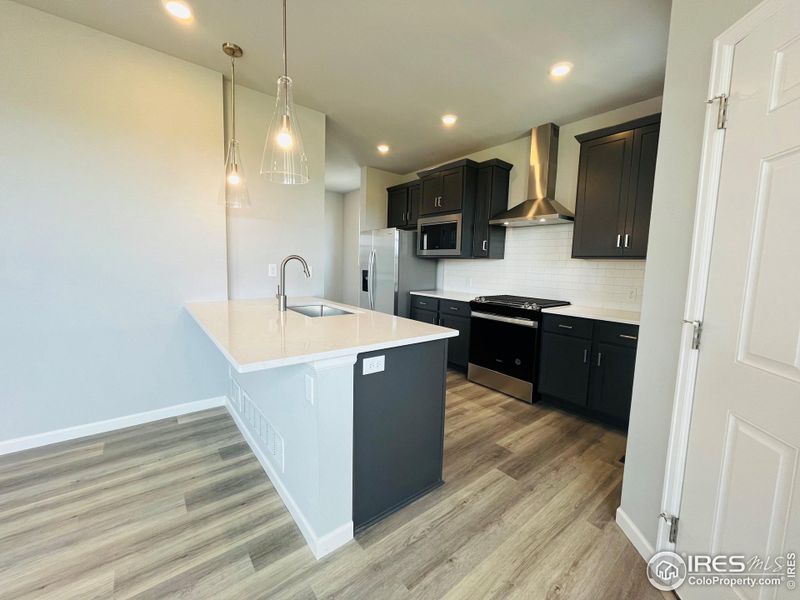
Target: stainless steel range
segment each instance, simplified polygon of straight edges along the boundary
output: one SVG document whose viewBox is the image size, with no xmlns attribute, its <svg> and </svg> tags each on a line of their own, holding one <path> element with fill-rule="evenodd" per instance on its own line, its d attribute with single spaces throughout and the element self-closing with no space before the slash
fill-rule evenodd
<svg viewBox="0 0 800 600">
<path fill-rule="evenodd" d="M 496 296 L 481 296 L 470 302 L 471 314 L 470 347 L 467 379 L 528 402 L 533 402 L 539 343 L 539 326 L 542 308 L 570 305 L 570 302 L 529 297 L 500 295 Z"/>
</svg>

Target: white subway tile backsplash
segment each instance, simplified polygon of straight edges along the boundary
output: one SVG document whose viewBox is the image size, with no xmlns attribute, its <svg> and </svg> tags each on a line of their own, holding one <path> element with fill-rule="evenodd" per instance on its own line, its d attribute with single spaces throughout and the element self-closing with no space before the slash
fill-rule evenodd
<svg viewBox="0 0 800 600">
<path fill-rule="evenodd" d="M 567 300 L 578 305 L 629 310 L 640 310 L 645 260 L 588 260 L 571 258 L 573 225 L 559 225 L 527 228 L 510 228 L 507 233 L 504 260 L 439 260 L 439 278 L 442 289 L 475 293 L 505 293 Z"/>
</svg>

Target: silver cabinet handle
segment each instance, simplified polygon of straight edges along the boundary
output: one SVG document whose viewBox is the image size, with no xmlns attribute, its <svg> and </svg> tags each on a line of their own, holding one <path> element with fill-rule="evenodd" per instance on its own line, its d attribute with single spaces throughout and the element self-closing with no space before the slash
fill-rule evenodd
<svg viewBox="0 0 800 600">
<path fill-rule="evenodd" d="M 638 337 L 636 336 L 628 335 L 624 334 L 620 334 L 619 337 L 622 338 L 632 340 L 638 340 Z"/>
<path fill-rule="evenodd" d="M 586 364 L 588 361 L 588 353 L 589 353 L 588 349 L 584 349 L 583 359 L 583 363 Z"/>
<path fill-rule="evenodd" d="M 629 248 L 629 243 L 630 235 L 626 233 L 624 237 L 624 248 Z"/>
<path fill-rule="evenodd" d="M 450 306 L 450 310 L 455 311 L 456 311 L 456 312 L 460 310 L 458 307 Z"/>
<path fill-rule="evenodd" d="M 418 301 L 418 304 L 422 306 L 426 306 L 427 304 L 427 302 L 422 301 Z"/>
<path fill-rule="evenodd" d="M 621 247 L 621 238 L 622 238 L 621 234 L 618 234 L 617 236 L 616 243 L 616 247 L 619 248 Z"/>
<path fill-rule="evenodd" d="M 598 352 L 597 358 L 597 362 L 596 364 L 598 367 L 601 366 L 602 357 L 602 353 Z"/>
<path fill-rule="evenodd" d="M 573 326 L 569 325 L 562 324 L 558 324 L 558 326 L 559 328 L 570 329 L 570 330 L 573 329 Z"/>
<path fill-rule="evenodd" d="M 482 244 L 482 249 L 483 251 L 487 251 L 488 240 L 484 240 Z"/>
</svg>

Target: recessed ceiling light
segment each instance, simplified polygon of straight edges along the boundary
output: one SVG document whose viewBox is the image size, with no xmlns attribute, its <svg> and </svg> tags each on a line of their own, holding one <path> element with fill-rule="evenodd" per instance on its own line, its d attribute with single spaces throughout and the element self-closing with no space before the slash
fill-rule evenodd
<svg viewBox="0 0 800 600">
<path fill-rule="evenodd" d="M 174 17 L 181 20 L 188 20 L 192 18 L 192 11 L 187 3 L 177 0 L 170 0 L 164 3 L 165 9 Z"/>
<path fill-rule="evenodd" d="M 573 67 L 573 64 L 565 61 L 557 63 L 551 66 L 550 71 L 550 76 L 558 78 L 563 77 L 570 73 Z"/>
<path fill-rule="evenodd" d="M 445 126 L 449 127 L 453 126 L 456 122 L 458 118 L 457 115 L 451 114 L 446 114 L 441 117 L 442 122 Z"/>
<path fill-rule="evenodd" d="M 381 144 L 377 146 L 377 150 L 382 154 L 385 154 L 389 152 L 390 148 L 387 144 Z"/>
</svg>

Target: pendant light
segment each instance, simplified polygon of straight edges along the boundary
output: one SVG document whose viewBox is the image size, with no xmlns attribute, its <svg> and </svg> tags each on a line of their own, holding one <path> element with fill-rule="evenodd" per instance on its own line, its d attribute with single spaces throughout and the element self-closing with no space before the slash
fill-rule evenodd
<svg viewBox="0 0 800 600">
<path fill-rule="evenodd" d="M 277 95 L 275 109 L 267 135 L 261 165 L 260 173 L 267 176 L 270 181 L 283 184 L 303 184 L 308 182 L 308 161 L 305 153 L 292 95 L 292 79 L 288 76 L 287 61 L 286 9 L 286 0 L 283 0 L 283 75 L 277 80 Z"/>
<path fill-rule="evenodd" d="M 235 59 L 244 55 L 240 46 L 226 41 L 222 46 L 223 52 L 231 58 L 231 135 L 226 152 L 223 187 L 224 202 L 227 208 L 241 208 L 250 206 L 250 202 L 244 170 L 241 160 L 239 142 L 236 135 L 236 96 Z"/>
</svg>

